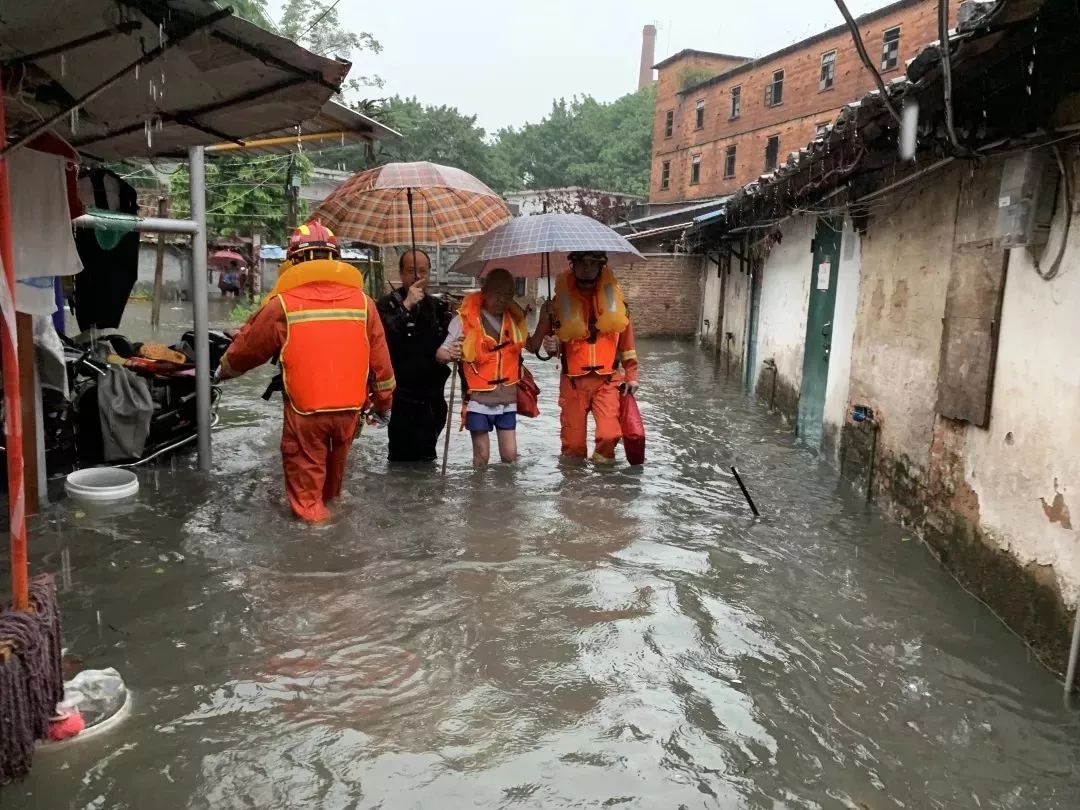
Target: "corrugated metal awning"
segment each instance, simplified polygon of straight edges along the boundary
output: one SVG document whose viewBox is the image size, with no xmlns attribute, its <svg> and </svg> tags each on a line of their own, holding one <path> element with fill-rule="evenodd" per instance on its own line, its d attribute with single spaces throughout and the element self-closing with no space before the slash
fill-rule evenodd
<svg viewBox="0 0 1080 810">
<path fill-rule="evenodd" d="M 9 78 L 5 90 L 9 135 L 13 144 L 46 123 L 85 155 L 104 159 L 180 155 L 192 146 L 247 139 L 317 118 L 348 72 L 350 63 L 318 56 L 284 38 L 230 15 L 209 0 L 37 0 L 23 3 L 5 3 L 0 23 L 0 59 Z"/>
</svg>

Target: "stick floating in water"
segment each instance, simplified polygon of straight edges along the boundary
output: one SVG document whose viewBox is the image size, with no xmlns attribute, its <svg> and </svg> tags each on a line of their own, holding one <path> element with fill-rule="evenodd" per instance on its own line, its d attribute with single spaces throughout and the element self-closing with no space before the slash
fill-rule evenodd
<svg viewBox="0 0 1080 810">
<path fill-rule="evenodd" d="M 738 484 L 754 516 L 760 516 L 760 513 L 755 504 L 736 467 L 732 466 L 730 469 Z"/>
</svg>

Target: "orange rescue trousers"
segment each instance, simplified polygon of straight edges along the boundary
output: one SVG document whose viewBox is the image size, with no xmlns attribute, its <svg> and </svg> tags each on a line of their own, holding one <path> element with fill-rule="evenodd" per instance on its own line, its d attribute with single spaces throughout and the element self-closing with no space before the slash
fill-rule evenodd
<svg viewBox="0 0 1080 810">
<path fill-rule="evenodd" d="M 573 458 L 585 458 L 587 454 L 587 432 L 588 414 L 592 412 L 595 423 L 595 460 L 609 462 L 614 460 L 616 447 L 622 436 L 619 419 L 619 386 L 622 381 L 618 374 L 607 377 L 593 375 L 571 378 L 564 374 L 560 378 L 560 410 L 562 455 Z"/>
<path fill-rule="evenodd" d="M 355 411 L 329 412 L 304 415 L 297 413 L 286 404 L 282 434 L 281 447 L 286 492 L 293 512 L 300 518 L 312 522 L 324 520 L 330 517 L 325 505 L 341 493 L 348 453 L 358 428 L 359 413 Z"/>
</svg>

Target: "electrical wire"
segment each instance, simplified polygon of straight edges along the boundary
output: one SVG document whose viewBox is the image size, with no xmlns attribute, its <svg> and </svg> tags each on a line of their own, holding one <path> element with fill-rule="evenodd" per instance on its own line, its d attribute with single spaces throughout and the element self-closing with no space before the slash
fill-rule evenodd
<svg viewBox="0 0 1080 810">
<path fill-rule="evenodd" d="M 1044 272 L 1041 267 L 1038 257 L 1033 256 L 1033 265 L 1036 272 L 1044 281 L 1050 281 L 1058 276 L 1066 249 L 1073 215 L 1072 200 L 1072 185 L 1068 167 L 1063 157 L 1060 146 L 1055 145 L 1051 148 L 1055 156 L 1062 179 L 1064 194 L 1065 220 L 1063 233 L 1057 254 L 1049 269 Z"/>
<path fill-rule="evenodd" d="M 332 4 L 323 11 L 308 27 L 304 32 L 297 36 L 296 40 L 297 42 L 313 30 L 340 2 L 340 0 L 335 0 Z"/>
<path fill-rule="evenodd" d="M 850 31 L 857 51 L 865 67 L 871 74 L 881 94 L 882 101 L 897 124 L 902 126 L 902 119 L 889 94 L 882 78 L 866 51 L 858 25 L 848 9 L 844 0 L 834 0 L 844 18 Z M 941 0 L 946 5 L 948 0 Z"/>
<path fill-rule="evenodd" d="M 970 154 L 968 150 L 961 146 L 956 135 L 954 124 L 954 112 L 952 98 L 952 73 L 949 31 L 949 0 L 939 0 L 938 12 L 939 34 L 939 45 L 942 71 L 944 110 L 947 135 L 952 146 L 959 153 Z"/>
</svg>

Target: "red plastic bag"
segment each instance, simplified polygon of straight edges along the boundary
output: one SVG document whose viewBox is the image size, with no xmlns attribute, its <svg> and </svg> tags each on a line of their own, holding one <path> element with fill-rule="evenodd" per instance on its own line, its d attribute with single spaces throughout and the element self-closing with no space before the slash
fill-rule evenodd
<svg viewBox="0 0 1080 810">
<path fill-rule="evenodd" d="M 519 416 L 534 418 L 540 415 L 538 400 L 540 390 L 528 368 L 522 365 L 521 378 L 518 383 L 517 400 L 517 412 Z"/>
<path fill-rule="evenodd" d="M 627 461 L 632 465 L 640 465 L 644 463 L 646 439 L 643 421 L 635 397 L 631 394 L 623 393 L 620 397 L 620 424 Z"/>
</svg>

